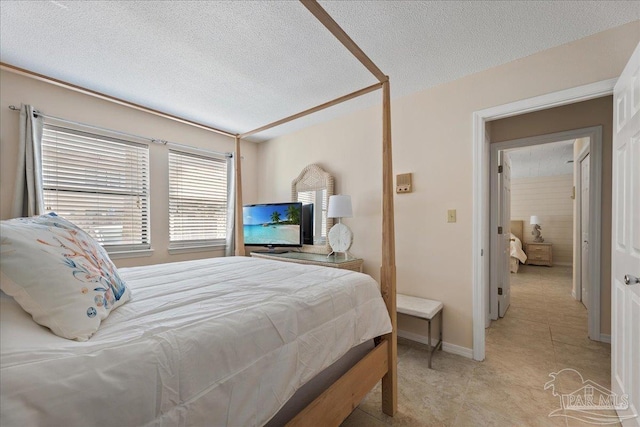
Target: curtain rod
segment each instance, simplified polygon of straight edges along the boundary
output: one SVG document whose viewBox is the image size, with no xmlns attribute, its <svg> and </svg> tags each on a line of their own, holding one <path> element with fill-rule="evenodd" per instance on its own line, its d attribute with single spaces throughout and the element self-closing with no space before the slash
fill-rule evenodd
<svg viewBox="0 0 640 427">
<path fill-rule="evenodd" d="M 80 126 L 120 135 L 127 137 L 132 137 L 138 139 L 149 141 L 153 143 L 164 145 L 172 145 L 178 147 L 182 147 L 186 149 L 195 150 L 207 153 L 232 158 L 233 154 L 229 152 L 220 152 L 173 142 L 161 139 L 141 136 L 136 134 L 128 133 L 87 124 L 58 117 L 45 114 L 39 111 L 33 112 L 38 116 L 66 123 Z M 13 105 L 9 105 L 8 109 L 15 111 L 21 111 L 21 109 Z"/>
<path fill-rule="evenodd" d="M 213 132 L 233 138 L 236 134 L 210 126 L 193 121 L 174 115 L 157 110 L 103 93 L 57 79 L 25 69 L 0 61 L 0 69 L 5 69 L 12 72 L 69 89 L 78 92 L 109 101 L 155 115 Z"/>
</svg>

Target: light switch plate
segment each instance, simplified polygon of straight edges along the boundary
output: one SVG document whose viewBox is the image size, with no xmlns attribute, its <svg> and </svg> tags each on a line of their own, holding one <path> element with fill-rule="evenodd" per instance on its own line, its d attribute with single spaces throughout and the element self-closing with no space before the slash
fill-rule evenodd
<svg viewBox="0 0 640 427">
<path fill-rule="evenodd" d="M 447 217 L 447 222 L 451 223 L 455 223 L 456 221 L 456 210 L 454 209 L 450 209 L 452 210 L 448 210 Z"/>
</svg>

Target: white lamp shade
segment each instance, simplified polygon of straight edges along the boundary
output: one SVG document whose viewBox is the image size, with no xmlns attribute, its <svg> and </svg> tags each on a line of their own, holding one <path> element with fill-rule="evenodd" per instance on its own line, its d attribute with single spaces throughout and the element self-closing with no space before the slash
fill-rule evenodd
<svg viewBox="0 0 640 427">
<path fill-rule="evenodd" d="M 539 225 L 541 224 L 540 220 L 538 216 L 535 215 L 530 217 L 530 225 Z"/>
<path fill-rule="evenodd" d="M 351 197 L 348 195 L 332 195 L 329 199 L 327 218 L 345 218 L 352 217 L 352 210 Z"/>
</svg>

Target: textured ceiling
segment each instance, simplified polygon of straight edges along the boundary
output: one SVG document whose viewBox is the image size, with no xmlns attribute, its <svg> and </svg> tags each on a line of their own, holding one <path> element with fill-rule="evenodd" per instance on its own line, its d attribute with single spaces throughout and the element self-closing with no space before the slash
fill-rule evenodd
<svg viewBox="0 0 640 427">
<path fill-rule="evenodd" d="M 568 162 L 573 160 L 573 148 L 574 140 L 544 144 L 508 150 L 509 157 L 511 161 L 511 178 L 517 179 L 522 178 L 544 177 L 573 174 L 573 162 Z"/>
<path fill-rule="evenodd" d="M 234 132 L 244 132 L 377 82 L 303 6 L 295 1 L 4 1 L 0 2 L 0 59 L 4 62 L 166 112 Z M 392 97 L 398 97 L 492 67 L 623 24 L 640 18 L 640 7 L 638 1 L 321 1 L 322 5 L 392 81 Z M 377 92 L 258 135 L 257 139 L 266 139 L 381 102 Z"/>
</svg>

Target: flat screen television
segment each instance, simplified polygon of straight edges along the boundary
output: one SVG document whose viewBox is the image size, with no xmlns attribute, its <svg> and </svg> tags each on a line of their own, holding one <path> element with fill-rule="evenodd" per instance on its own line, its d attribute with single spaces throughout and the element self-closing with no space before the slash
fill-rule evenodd
<svg viewBox="0 0 640 427">
<path fill-rule="evenodd" d="M 314 245 L 314 204 L 302 204 L 302 224 L 303 244 L 308 245 Z"/>
<path fill-rule="evenodd" d="M 303 242 L 301 222 L 302 216 L 302 203 L 298 202 L 286 202 L 284 203 L 276 203 L 245 205 L 243 208 L 243 226 L 245 244 L 249 246 L 262 246 L 268 248 L 268 252 L 286 252 L 286 250 L 277 250 L 274 248 L 283 247 L 301 247 Z"/>
</svg>

